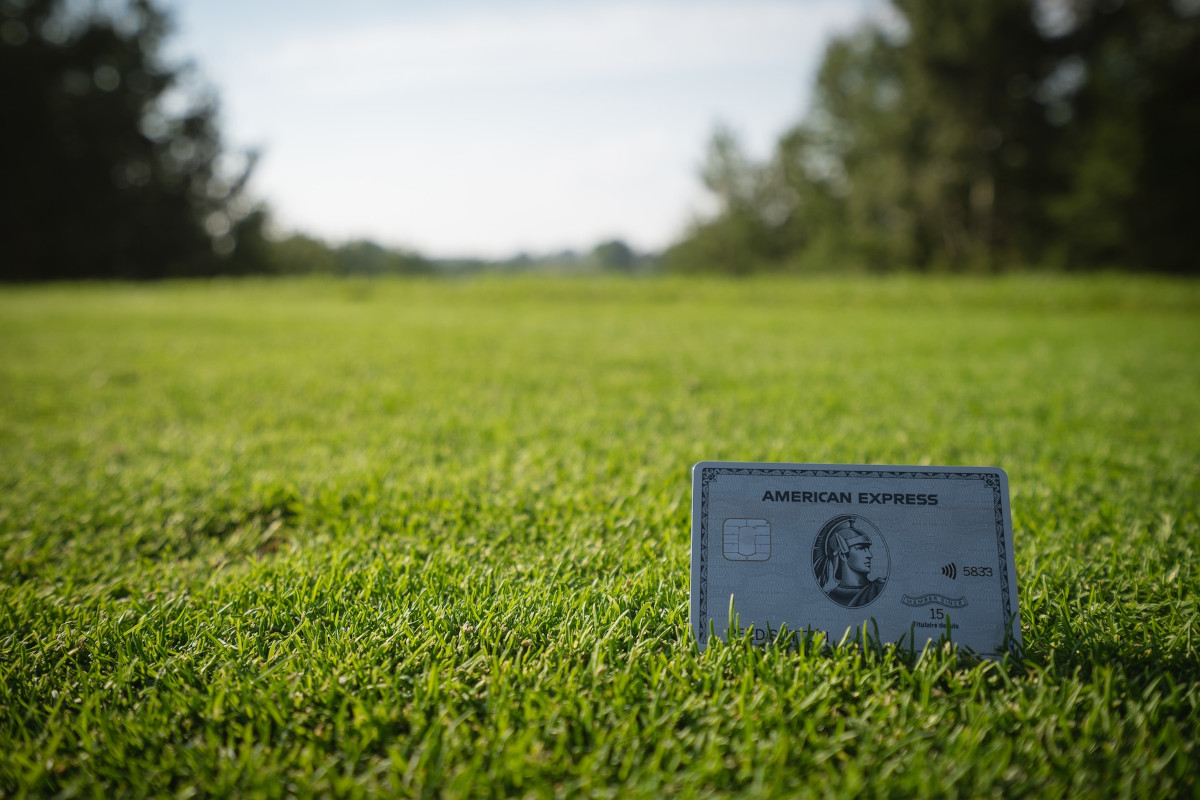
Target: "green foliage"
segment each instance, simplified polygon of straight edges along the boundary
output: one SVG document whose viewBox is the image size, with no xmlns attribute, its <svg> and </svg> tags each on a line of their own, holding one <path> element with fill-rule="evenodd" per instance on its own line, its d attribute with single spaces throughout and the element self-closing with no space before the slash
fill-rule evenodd
<svg viewBox="0 0 1200 800">
<path fill-rule="evenodd" d="M 499 260 L 475 259 L 450 259 L 431 261 L 430 265 L 437 274 L 456 277 L 481 274 L 502 275 L 550 275 L 559 276 L 596 274 L 602 272 L 625 274 L 645 274 L 656 272 L 659 266 L 654 255 L 639 253 L 623 240 L 614 239 L 600 242 L 589 251 L 581 252 L 570 249 L 542 254 L 520 253 L 508 258 Z"/>
<path fill-rule="evenodd" d="M 795 249 L 800 241 L 795 236 L 797 201 L 793 188 L 780 179 L 780 172 L 772 167 L 757 169 L 742 152 L 732 130 L 722 127 L 713 134 L 702 175 L 705 185 L 718 201 L 719 211 L 715 218 L 694 223 L 684 240 L 664 253 L 665 268 L 677 272 L 724 272 L 744 274 L 762 270 Z"/>
<path fill-rule="evenodd" d="M 1116 4 L 1093 2 L 1079 4 L 1071 31 L 1065 38 L 1079 54 L 1085 78 L 1062 106 L 1063 155 L 1071 166 L 1049 212 L 1064 234 L 1062 248 L 1074 263 L 1133 263 L 1160 270 L 1194 274 L 1200 270 L 1193 213 L 1200 170 L 1193 155 L 1200 136 L 1200 9 L 1194 3 L 1141 1 Z"/>
<path fill-rule="evenodd" d="M 257 244 L 259 257 L 265 272 L 281 275 L 332 275 L 353 276 L 416 275 L 430 273 L 435 269 L 433 264 L 412 251 L 385 247 L 369 240 L 356 240 L 338 245 L 331 245 L 321 240 L 299 233 L 294 233 L 279 239 L 260 239 Z"/>
<path fill-rule="evenodd" d="M 806 120 L 781 138 L 773 159 L 754 165 L 731 150 L 723 130 L 716 134 L 703 177 L 721 206 L 715 218 L 697 224 L 667 256 L 668 266 L 736 273 L 847 261 L 875 270 L 913 268 L 987 271 L 1028 262 L 1091 269 L 1103 266 L 1195 274 L 1197 237 L 1187 219 L 1200 173 L 1191 152 L 1200 137 L 1200 59 L 1200 12 L 1186 4 L 1139 0 L 1122 3 L 1049 4 L 1025 0 L 893 0 L 900 30 L 868 26 L 830 43 L 817 78 L 814 107 Z"/>
<path fill-rule="evenodd" d="M 593 259 L 597 261 L 603 269 L 621 272 L 632 272 L 638 264 L 638 256 L 632 248 L 622 240 L 608 240 L 595 246 L 592 252 Z"/>
<path fill-rule="evenodd" d="M 4 125 L 0 127 L 0 149 L 5 161 L 4 180 L 0 184 L 0 215 L 7 231 L 0 249 L 0 281 L 98 277 L 142 278 L 260 271 L 263 212 L 248 201 L 244 191 L 254 157 L 239 170 L 225 169 L 213 98 L 189 85 L 189 74 L 164 62 L 160 53 L 169 28 L 165 16 L 148 0 L 133 0 L 119 5 L 92 3 L 90 11 L 63 0 L 0 0 L 0 94 L 4 99 Z"/>
<path fill-rule="evenodd" d="M 318 239 L 301 234 L 292 234 L 269 244 L 268 249 L 272 272 L 280 274 L 314 274 L 331 275 L 341 272 L 334 251 L 329 245 Z"/>
<path fill-rule="evenodd" d="M 283 280 L 9 289 L 0 296 L 0 795 L 144 796 L 827 797 L 995 796 L 1174 797 L 1195 795 L 1200 664 L 1199 372 L 1200 296 L 1194 283 L 1119 277 L 1079 280 L 1026 277 L 995 279 L 626 280 L 613 278 L 398 281 Z M 1002 465 L 1010 474 L 1026 661 L 976 664 L 936 650 L 912 659 L 886 649 L 760 650 L 742 639 L 698 653 L 688 634 L 689 466 L 700 458 Z"/>
<path fill-rule="evenodd" d="M 414 253 L 386 248 L 374 242 L 362 240 L 355 240 L 332 249 L 333 260 L 338 273 L 346 275 L 392 275 L 417 274 L 429 271 L 430 267 L 426 261 Z"/>
</svg>

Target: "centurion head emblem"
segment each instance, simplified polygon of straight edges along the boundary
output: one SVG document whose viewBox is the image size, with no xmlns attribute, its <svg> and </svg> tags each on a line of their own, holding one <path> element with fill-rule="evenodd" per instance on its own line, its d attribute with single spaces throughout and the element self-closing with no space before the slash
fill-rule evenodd
<svg viewBox="0 0 1200 800">
<path fill-rule="evenodd" d="M 877 598 L 886 585 L 891 563 L 883 536 L 875 526 L 860 515 L 839 515 L 826 522 L 818 533 L 813 546 L 813 563 L 814 575 L 823 592 L 838 605 L 849 608 L 867 606 Z"/>
</svg>

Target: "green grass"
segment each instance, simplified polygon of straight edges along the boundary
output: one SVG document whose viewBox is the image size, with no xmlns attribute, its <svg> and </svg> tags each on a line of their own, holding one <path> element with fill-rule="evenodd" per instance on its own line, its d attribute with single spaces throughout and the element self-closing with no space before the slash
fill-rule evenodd
<svg viewBox="0 0 1200 800">
<path fill-rule="evenodd" d="M 1089 280 L 1025 277 L 990 280 L 537 280 L 442 282 L 258 282 L 6 288 L 0 302 L 0 795 L 479 796 L 501 797 L 1197 796 L 1200 770 L 1200 522 L 1200 284 L 1114 277 Z M 689 466 L 700 459 L 1003 466 L 1010 475 L 1025 661 L 976 664 L 936 650 L 913 659 L 885 649 L 763 650 L 739 640 L 698 653 L 688 634 Z"/>
</svg>

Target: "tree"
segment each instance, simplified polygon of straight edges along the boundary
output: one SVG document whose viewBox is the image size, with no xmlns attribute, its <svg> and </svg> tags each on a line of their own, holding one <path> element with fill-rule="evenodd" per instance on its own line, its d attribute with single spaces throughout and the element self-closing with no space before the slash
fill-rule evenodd
<svg viewBox="0 0 1200 800">
<path fill-rule="evenodd" d="M 27 280 L 97 277 L 148 278 L 260 270 L 264 213 L 246 198 L 246 185 L 254 160 L 245 156 L 239 169 L 225 167 L 232 157 L 224 151 L 217 126 L 215 98 L 191 87 L 187 70 L 166 65 L 159 53 L 169 28 L 166 16 L 147 0 L 132 0 L 117 10 L 102 11 L 97 3 L 87 13 L 62 0 L 0 0 L 0 96 L 5 97 L 5 122 L 0 128 L 0 149 L 5 161 L 5 178 L 0 184 L 0 214 L 6 229 L 0 279 Z"/>
<path fill-rule="evenodd" d="M 1200 7 L 1193 3 L 1146 0 L 1106 2 L 1075 0 L 1054 39 L 1067 52 L 1066 75 L 1054 92 L 1061 145 L 1057 154 L 1067 168 L 1049 205 L 1049 215 L 1062 234 L 1060 246 L 1069 262 L 1078 266 L 1129 266 L 1175 273 L 1200 273 L 1200 237 L 1195 233 L 1194 209 L 1200 169 L 1195 150 L 1200 139 L 1200 21 Z"/>
<path fill-rule="evenodd" d="M 844 203 L 845 243 L 879 266 L 984 266 L 1030 256 L 1028 239 L 1036 228 L 1038 184 L 1044 174 L 1040 161 L 1048 127 L 1030 92 L 1050 70 L 1051 56 L 1043 46 L 1028 0 L 961 3 L 950 0 L 895 0 L 905 28 L 901 35 L 871 27 L 830 44 L 818 75 L 814 114 L 792 134 L 816 140 L 838 177 L 836 188 Z"/>
<path fill-rule="evenodd" d="M 781 139 L 770 162 L 750 164 L 717 135 L 702 177 L 721 205 L 716 217 L 696 224 L 668 254 L 668 262 L 738 272 L 762 268 L 790 268 L 829 254 L 877 269 L 995 269 L 1014 264 L 1060 264 L 1077 268 L 1114 267 L 1200 273 L 1192 215 L 1200 165 L 1194 154 L 1200 131 L 1200 6 L 1179 0 L 893 0 L 897 24 L 887 29 L 872 24 L 830 43 L 818 73 L 811 113 Z"/>
<path fill-rule="evenodd" d="M 667 269 L 678 271 L 725 271 L 741 274 L 756 271 L 774 264 L 798 247 L 794 217 L 797 210 L 797 198 L 793 188 L 782 182 L 776 164 L 757 165 L 745 156 L 735 134 L 727 127 L 719 127 L 712 137 L 701 174 L 706 187 L 718 201 L 718 212 L 714 218 L 694 222 L 686 237 L 663 255 Z"/>
<path fill-rule="evenodd" d="M 602 269 L 623 272 L 632 272 L 639 261 L 636 252 L 623 240 L 615 239 L 606 241 L 596 245 L 592 252 L 592 256 Z"/>
<path fill-rule="evenodd" d="M 344 244 L 332 250 L 338 273 L 349 275 L 409 275 L 424 274 L 431 271 L 431 267 L 425 259 L 411 251 L 390 249 L 368 240 L 356 240 Z"/>
</svg>

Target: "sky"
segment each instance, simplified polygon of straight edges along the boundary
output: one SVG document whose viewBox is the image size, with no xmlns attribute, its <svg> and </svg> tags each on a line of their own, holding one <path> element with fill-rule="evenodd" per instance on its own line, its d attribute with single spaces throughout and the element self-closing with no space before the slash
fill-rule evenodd
<svg viewBox="0 0 1200 800">
<path fill-rule="evenodd" d="M 775 141 L 807 109 L 812 79 L 829 36 L 850 31 L 876 6 L 871 0 L 516 0 L 416 2 L 409 0 L 162 0 L 176 23 L 168 54 L 192 62 L 220 99 L 222 129 L 229 147 L 262 151 L 252 188 L 269 206 L 279 231 L 301 231 L 336 243 L 360 237 L 438 258 L 494 258 L 587 249 L 604 240 L 619 238 L 641 251 L 658 251 L 680 237 L 691 220 L 711 207 L 698 175 L 708 141 L 718 123 L 733 130 L 753 157 L 769 155 Z"/>
</svg>

